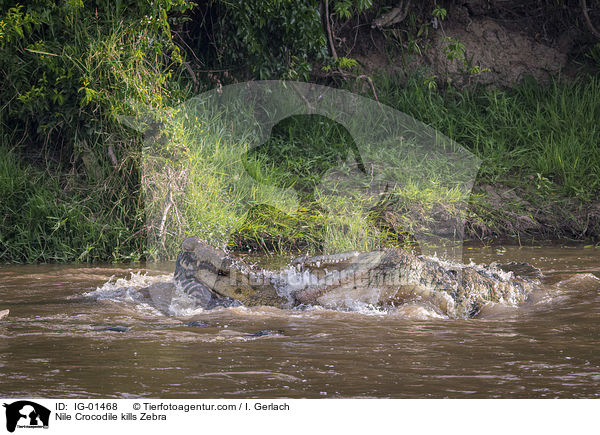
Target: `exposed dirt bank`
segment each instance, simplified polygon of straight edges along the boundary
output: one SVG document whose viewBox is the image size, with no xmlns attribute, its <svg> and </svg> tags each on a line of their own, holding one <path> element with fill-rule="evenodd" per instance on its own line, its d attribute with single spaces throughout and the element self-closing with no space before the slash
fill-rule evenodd
<svg viewBox="0 0 600 435">
<path fill-rule="evenodd" d="M 465 228 L 466 239 L 489 241 L 508 239 L 518 241 L 570 240 L 600 242 L 600 201 L 585 202 L 572 198 L 540 194 L 531 189 L 521 187 L 511 188 L 504 186 L 476 185 L 473 190 L 473 200 L 470 206 Z"/>
<path fill-rule="evenodd" d="M 419 70 L 441 83 L 453 83 L 456 87 L 478 83 L 489 85 L 512 86 L 528 75 L 541 82 L 559 74 L 566 79 L 590 67 L 583 65 L 588 58 L 585 54 L 596 41 L 595 37 L 586 27 L 579 4 L 565 5 L 561 8 L 542 5 L 532 9 L 524 2 L 508 1 L 496 2 L 472 0 L 446 5 L 447 17 L 440 21 L 431 16 L 431 9 L 423 6 L 412 29 L 407 19 L 394 25 L 366 30 L 356 38 L 350 54 L 358 59 L 368 73 L 388 72 L 397 73 Z M 588 9 L 600 28 L 600 9 L 594 4 Z M 347 35 L 342 41 L 351 41 L 352 35 Z"/>
</svg>

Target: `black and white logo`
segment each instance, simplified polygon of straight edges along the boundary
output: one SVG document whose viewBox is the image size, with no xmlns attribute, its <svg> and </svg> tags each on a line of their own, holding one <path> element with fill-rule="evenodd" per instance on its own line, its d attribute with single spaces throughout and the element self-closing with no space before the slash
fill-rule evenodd
<svg viewBox="0 0 600 435">
<path fill-rule="evenodd" d="M 51 411 L 43 406 L 31 401 L 21 400 L 12 403 L 3 405 L 6 409 L 6 427 L 9 432 L 14 432 L 16 428 L 25 428 L 29 429 L 42 428 L 48 428 Z"/>
</svg>

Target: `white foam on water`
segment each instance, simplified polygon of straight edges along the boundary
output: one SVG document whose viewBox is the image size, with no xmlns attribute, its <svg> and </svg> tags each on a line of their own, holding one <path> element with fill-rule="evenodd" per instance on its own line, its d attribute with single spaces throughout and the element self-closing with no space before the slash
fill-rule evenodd
<svg viewBox="0 0 600 435">
<path fill-rule="evenodd" d="M 156 283 L 167 282 L 172 282 L 172 275 L 147 276 L 149 275 L 139 272 L 132 272 L 129 278 L 119 278 L 114 281 L 112 276 L 106 283 L 92 291 L 87 292 L 82 295 L 85 297 L 90 297 L 99 300 L 106 300 L 119 303 L 133 304 L 136 310 L 142 314 L 151 315 L 163 315 L 157 308 L 146 302 L 147 300 L 140 290 Z"/>
<path fill-rule="evenodd" d="M 449 317 L 438 312 L 437 310 L 430 306 L 416 302 L 414 302 L 392 307 L 384 307 L 357 303 L 353 307 L 344 309 L 334 308 L 327 308 L 322 306 L 316 305 L 305 307 L 301 310 L 296 308 L 288 312 L 290 317 L 299 318 L 314 317 L 312 318 L 333 317 L 345 316 L 354 317 L 361 317 L 365 316 L 385 318 L 391 317 L 406 320 L 423 320 L 448 319 Z"/>
<path fill-rule="evenodd" d="M 491 276 L 505 282 L 515 278 L 515 277 L 512 271 L 505 271 L 500 268 L 494 263 L 486 265 L 475 263 L 472 260 L 467 264 L 460 263 L 449 260 L 441 259 L 437 257 L 437 252 L 432 256 L 422 256 L 426 259 L 435 262 L 444 268 L 450 270 L 462 270 L 466 268 L 470 268 L 482 273 L 487 276 Z"/>
<path fill-rule="evenodd" d="M 119 278 L 113 282 L 113 276 L 101 286 L 92 291 L 84 293 L 83 296 L 101 299 L 127 300 L 131 302 L 139 299 L 139 290 L 155 283 L 172 281 L 172 275 L 149 276 L 140 272 L 132 272 L 130 278 Z"/>
<path fill-rule="evenodd" d="M 294 294 L 298 291 L 302 290 L 310 286 L 319 284 L 319 280 L 317 276 L 311 273 L 310 270 L 301 271 L 292 265 L 278 272 L 270 274 L 270 280 L 276 291 L 279 296 L 286 298 L 291 305 L 294 300 Z"/>
<path fill-rule="evenodd" d="M 388 314 L 388 310 L 385 308 L 371 304 L 359 301 L 355 301 L 347 300 L 344 305 L 345 305 L 346 311 L 348 311 L 367 316 L 382 316 Z"/>
<path fill-rule="evenodd" d="M 420 320 L 443 319 L 448 319 L 449 317 L 445 315 L 441 314 L 432 308 L 422 304 L 414 303 L 407 303 L 409 304 L 402 305 L 392 309 L 390 313 L 397 317 L 400 317 L 411 320 Z"/>
<path fill-rule="evenodd" d="M 175 282 L 175 290 L 172 295 L 170 303 L 168 307 L 168 313 L 173 316 L 178 317 L 185 317 L 198 315 L 207 311 L 197 305 L 195 299 L 191 296 L 184 292 L 179 283 Z"/>
</svg>

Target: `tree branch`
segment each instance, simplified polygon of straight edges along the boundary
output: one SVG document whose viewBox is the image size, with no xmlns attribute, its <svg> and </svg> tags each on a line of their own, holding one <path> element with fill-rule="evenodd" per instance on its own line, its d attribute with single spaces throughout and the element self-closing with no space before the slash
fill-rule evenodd
<svg viewBox="0 0 600 435">
<path fill-rule="evenodd" d="M 587 7 L 586 0 L 580 0 L 580 2 L 584 17 L 586 24 L 591 33 L 599 39 L 600 39 L 600 31 L 597 30 L 592 23 L 588 13 L 588 9 Z"/>
<path fill-rule="evenodd" d="M 335 47 L 333 39 L 333 35 L 330 24 L 329 1 L 325 0 L 324 5 L 325 3 L 325 12 L 324 16 L 327 36 L 330 50 L 332 57 L 337 61 L 338 57 Z"/>
</svg>

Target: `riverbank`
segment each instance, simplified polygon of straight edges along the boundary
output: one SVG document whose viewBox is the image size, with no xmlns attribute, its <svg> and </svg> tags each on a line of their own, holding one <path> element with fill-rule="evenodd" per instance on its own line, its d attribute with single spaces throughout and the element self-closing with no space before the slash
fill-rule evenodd
<svg viewBox="0 0 600 435">
<path fill-rule="evenodd" d="M 555 81 L 545 85 L 528 80 L 510 90 L 500 88 L 432 89 L 417 75 L 404 81 L 387 75 L 374 79 L 380 101 L 420 120 L 456 141 L 483 160 L 467 208 L 465 232 L 466 239 L 491 243 L 498 240 L 526 243 L 553 240 L 581 241 L 595 245 L 600 239 L 600 129 L 597 124 L 600 114 L 600 79 L 596 77 L 581 78 L 571 83 Z M 138 191 L 121 191 L 119 196 L 107 197 L 100 174 L 95 183 L 81 183 L 81 179 L 63 170 L 55 172 L 27 163 L 5 143 L 0 158 L 0 196 L 2 215 L 0 223 L 0 263 L 47 262 L 134 261 L 156 255 L 148 249 L 144 224 L 144 204 Z M 238 250 L 318 251 L 328 220 L 321 206 L 312 207 L 309 200 L 295 215 L 267 209 L 253 209 L 253 216 L 244 218 L 229 246 Z M 343 149 L 348 139 L 334 124 L 324 127 L 302 121 L 288 127 L 277 139 L 277 147 L 266 148 L 254 163 L 269 169 L 274 184 L 309 188 L 320 163 L 309 155 L 330 155 L 337 145 Z M 166 212 L 170 226 L 166 234 L 173 239 L 184 233 L 198 234 L 209 223 L 223 219 L 223 207 L 213 208 L 220 215 L 206 213 L 195 216 L 194 223 L 182 224 L 172 210 Z M 370 249 L 360 237 L 364 224 L 357 215 L 337 242 L 340 249 Z M 450 197 L 442 192 L 419 192 L 424 214 L 433 204 L 448 209 L 459 206 L 460 196 Z M 388 225 L 389 230 L 379 239 L 385 245 L 411 243 L 410 228 L 401 230 Z M 286 165 L 275 167 L 273 162 L 282 160 L 283 153 L 289 156 Z M 401 222 L 405 215 L 388 216 L 388 221 Z M 304 143 L 313 143 L 313 148 L 305 148 Z M 204 190 L 211 190 L 204 179 Z M 416 194 L 405 190 L 401 195 Z"/>
<path fill-rule="evenodd" d="M 444 133 L 477 155 L 483 161 L 472 192 L 466 222 L 466 238 L 488 242 L 495 240 L 585 240 L 596 244 L 600 238 L 600 165 L 600 131 L 597 121 L 600 117 L 600 79 L 593 76 L 568 83 L 557 81 L 542 85 L 532 80 L 525 80 L 512 89 L 493 87 L 457 91 L 451 88 L 441 92 L 427 90 L 417 79 L 408 80 L 407 88 L 397 87 L 397 82 L 385 80 L 379 82 L 383 97 L 382 101 L 411 115 Z"/>
</svg>

